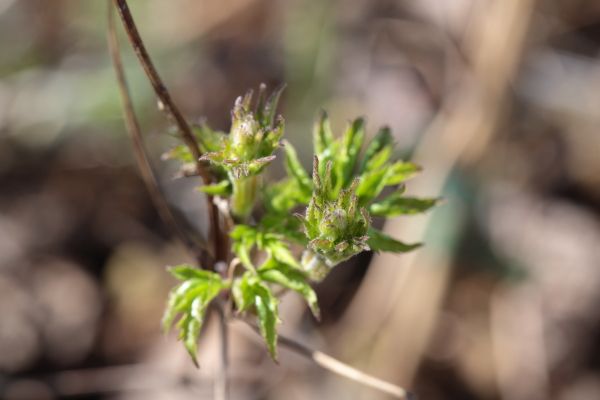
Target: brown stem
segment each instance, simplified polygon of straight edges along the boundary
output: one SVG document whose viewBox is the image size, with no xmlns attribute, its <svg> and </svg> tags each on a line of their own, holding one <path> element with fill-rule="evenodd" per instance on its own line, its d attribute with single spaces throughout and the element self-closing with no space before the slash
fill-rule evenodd
<svg viewBox="0 0 600 400">
<path fill-rule="evenodd" d="M 398 386 L 363 372 L 340 361 L 320 351 L 312 349 L 305 345 L 280 334 L 278 336 L 278 344 L 287 349 L 310 360 L 322 368 L 356 382 L 388 394 L 396 398 L 411 400 L 416 400 L 416 396 L 412 393 Z M 254 332 L 260 335 L 258 327 L 244 320 L 239 320 L 244 322 L 251 327 Z"/>
<path fill-rule="evenodd" d="M 148 78 L 159 100 L 160 105 L 172 118 L 180 131 L 181 137 L 190 150 L 196 161 L 196 167 L 198 174 L 202 177 L 204 184 L 209 184 L 213 181 L 212 176 L 200 159 L 202 155 L 200 148 L 191 128 L 174 102 L 170 94 L 159 75 L 148 53 L 134 21 L 126 0 L 113 0 L 114 4 L 117 8 L 130 42 L 136 54 L 138 59 Z M 209 212 L 210 220 L 211 237 L 214 245 L 214 256 L 217 260 L 226 261 L 228 251 L 224 235 L 220 228 L 220 220 L 218 211 L 213 201 L 212 196 L 207 196 L 207 203 Z"/>
<path fill-rule="evenodd" d="M 118 41 L 115 29 L 112 9 L 109 2 L 108 21 L 108 45 L 121 97 L 126 128 L 133 146 L 134 155 L 143 181 L 149 193 L 151 199 L 160 217 L 167 226 L 183 243 L 187 248 L 191 250 L 196 258 L 204 258 L 207 247 L 205 240 L 202 244 L 199 248 L 195 241 L 191 240 L 185 232 L 177 222 L 169 206 L 160 190 L 156 177 L 153 171 L 144 146 L 139 123 L 134 110 L 125 75 L 119 50 Z"/>
</svg>

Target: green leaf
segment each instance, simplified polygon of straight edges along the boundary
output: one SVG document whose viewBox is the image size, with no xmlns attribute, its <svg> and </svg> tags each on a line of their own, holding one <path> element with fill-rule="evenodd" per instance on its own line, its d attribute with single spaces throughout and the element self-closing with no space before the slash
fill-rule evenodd
<svg viewBox="0 0 600 400">
<path fill-rule="evenodd" d="M 360 118 L 357 118 L 348 126 L 342 140 L 342 151 L 338 152 L 337 160 L 340 171 L 338 177 L 339 181 L 338 186 L 340 188 L 344 186 L 350 179 L 363 143 L 365 134 L 364 123 L 364 119 Z"/>
<path fill-rule="evenodd" d="M 363 160 L 359 169 L 361 174 L 365 169 L 370 160 L 384 148 L 389 148 L 390 153 L 393 146 L 393 138 L 389 127 L 382 127 L 375 136 L 370 142 L 365 152 Z"/>
<path fill-rule="evenodd" d="M 232 285 L 232 296 L 236 306 L 238 312 L 242 312 L 248 310 L 252 306 L 253 302 L 253 293 L 251 289 L 248 280 L 253 277 L 247 273 L 242 276 L 242 277 L 235 279 Z"/>
<path fill-rule="evenodd" d="M 367 172 L 360 177 L 360 181 L 356 193 L 359 198 L 361 206 L 362 205 L 366 204 L 371 200 L 377 197 L 386 186 L 386 177 L 388 170 L 384 168 L 373 171 Z"/>
<path fill-rule="evenodd" d="M 187 289 L 191 286 L 192 282 L 185 282 L 171 291 L 168 298 L 166 307 L 161 322 L 163 333 L 167 334 L 170 330 L 179 310 L 181 309 L 182 302 L 184 302 L 188 296 Z"/>
<path fill-rule="evenodd" d="M 232 247 L 233 252 L 236 254 L 244 266 L 251 269 L 254 269 L 251 259 L 251 251 L 257 242 L 259 233 L 256 228 L 246 225 L 236 225 L 234 229 L 231 231 L 230 236 L 233 240 Z"/>
<path fill-rule="evenodd" d="M 424 198 L 402 197 L 400 193 L 396 192 L 379 202 L 371 204 L 369 207 L 369 211 L 372 215 L 389 217 L 401 215 L 411 215 L 425 212 L 434 206 L 439 202 L 439 198 Z"/>
<path fill-rule="evenodd" d="M 289 175 L 296 180 L 297 184 L 303 195 L 305 195 L 308 201 L 312 192 L 312 182 L 306 171 L 299 161 L 297 154 L 293 146 L 288 141 L 284 141 L 284 150 L 286 154 L 286 169 Z"/>
<path fill-rule="evenodd" d="M 180 265 L 169 267 L 168 270 L 176 279 L 184 281 L 194 279 L 209 281 L 221 281 L 220 275 L 211 271 L 204 270 L 196 268 L 189 264 L 180 264 Z"/>
<path fill-rule="evenodd" d="M 204 304 L 202 298 L 198 296 L 192 303 L 189 316 L 186 319 L 186 323 L 182 326 L 184 345 L 194 363 L 198 368 L 197 355 L 197 345 L 198 339 L 204 319 L 204 315 L 206 310 L 206 304 Z"/>
<path fill-rule="evenodd" d="M 222 146 L 227 136 L 224 132 L 212 130 L 205 122 L 200 123 L 202 124 L 192 126 L 193 133 L 194 133 L 198 140 L 202 153 L 215 152 L 219 150 Z"/>
<path fill-rule="evenodd" d="M 233 285 L 232 290 L 233 297 L 237 308 L 240 312 L 249 310 L 253 307 L 256 312 L 258 319 L 260 332 L 265 341 L 270 354 L 275 361 L 277 358 L 277 333 L 276 326 L 279 322 L 278 313 L 278 301 L 269 288 L 261 282 L 259 277 L 247 271 L 242 277 L 236 279 Z"/>
<path fill-rule="evenodd" d="M 290 210 L 299 204 L 307 204 L 311 196 L 306 196 L 299 187 L 297 182 L 294 178 L 289 178 L 273 184 L 267 185 L 264 189 L 264 204 L 269 212 L 277 214 L 286 214 Z"/>
<path fill-rule="evenodd" d="M 257 119 L 261 124 L 261 126 L 269 128 L 271 127 L 275 119 L 275 115 L 278 102 L 282 93 L 286 86 L 285 84 L 282 85 L 275 89 L 269 97 L 265 103 L 266 93 L 266 87 L 263 83 L 259 88 L 259 92 L 256 111 Z"/>
<path fill-rule="evenodd" d="M 257 282 L 253 285 L 254 297 L 254 303 L 258 316 L 260 332 L 264 339 L 270 354 L 273 360 L 277 361 L 277 331 L 276 326 L 279 321 L 278 314 L 278 301 L 271 291 L 266 285 Z"/>
<path fill-rule="evenodd" d="M 313 143 L 316 156 L 322 157 L 324 155 L 329 156 L 328 154 L 332 145 L 334 141 L 332 132 L 328 116 L 326 112 L 322 110 L 314 126 L 313 133 Z"/>
<path fill-rule="evenodd" d="M 286 244 L 282 242 L 280 238 L 272 238 L 265 243 L 265 248 L 270 255 L 278 261 L 296 268 L 300 269 L 301 267 L 299 263 L 293 255 Z"/>
<path fill-rule="evenodd" d="M 386 176 L 386 181 L 385 185 L 388 186 L 395 185 L 403 182 L 411 178 L 417 174 L 421 171 L 421 167 L 413 163 L 400 161 L 391 165 Z"/>
<path fill-rule="evenodd" d="M 189 149 L 186 145 L 181 144 L 174 147 L 168 151 L 163 154 L 161 158 L 164 160 L 177 160 L 183 163 L 193 163 L 196 161 L 193 156 Z"/>
<path fill-rule="evenodd" d="M 314 316 L 318 319 L 320 318 L 320 312 L 318 304 L 317 295 L 307 281 L 307 277 L 302 272 L 283 264 L 275 262 L 275 265 L 268 269 L 261 269 L 259 272 L 259 276 L 264 280 L 269 282 L 276 283 L 287 288 L 295 291 L 303 296 L 312 312 Z"/>
<path fill-rule="evenodd" d="M 242 239 L 242 240 L 234 242 L 232 246 L 233 251 L 238 257 L 244 266 L 253 270 L 254 266 L 251 259 L 251 250 L 255 243 L 248 239 Z"/>
<path fill-rule="evenodd" d="M 227 180 L 223 180 L 219 182 L 214 184 L 200 186 L 196 189 L 207 194 L 215 196 L 227 196 L 231 195 L 232 191 L 231 183 Z"/>
<path fill-rule="evenodd" d="M 408 252 L 417 248 L 421 246 L 420 242 L 419 244 L 406 244 L 395 239 L 387 235 L 382 232 L 375 229 L 371 228 L 368 233 L 369 238 L 367 242 L 368 246 L 374 251 L 383 251 L 400 253 L 403 252 Z"/>
<path fill-rule="evenodd" d="M 169 270 L 177 279 L 184 280 L 182 284 L 173 289 L 170 294 L 162 321 L 163 328 L 166 334 L 169 331 L 176 316 L 180 313 L 181 317 L 177 324 L 179 332 L 179 337 L 196 365 L 197 342 L 204 319 L 207 306 L 227 284 L 223 282 L 220 276 L 214 272 L 196 269 L 184 263 Z"/>
</svg>

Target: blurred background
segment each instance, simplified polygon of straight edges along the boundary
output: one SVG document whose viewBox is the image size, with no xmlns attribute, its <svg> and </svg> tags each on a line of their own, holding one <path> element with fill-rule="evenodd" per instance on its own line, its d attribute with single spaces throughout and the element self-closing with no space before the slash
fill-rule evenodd
<svg viewBox="0 0 600 400">
<path fill-rule="evenodd" d="M 422 399 L 585 400 L 600 398 L 600 102 L 600 2 L 593 0 L 170 0 L 131 0 L 130 5 L 150 52 L 178 104 L 192 122 L 205 117 L 213 127 L 228 130 L 230 106 L 238 95 L 261 84 L 288 84 L 280 110 L 286 118 L 288 139 L 297 146 L 306 166 L 310 164 L 312 120 L 320 108 L 328 109 L 338 133 L 349 118 L 365 115 L 370 136 L 384 123 L 392 127 L 401 156 L 422 164 L 425 173 L 408 184 L 410 194 L 445 197 L 445 203 L 429 215 L 388 220 L 384 230 L 408 242 L 425 241 L 423 249 L 403 256 L 363 254 L 340 266 L 318 288 L 324 321 L 314 321 L 299 298 L 292 295 L 282 298 L 282 332 L 375 375 L 411 389 Z M 164 268 L 191 258 L 160 221 L 137 172 L 123 122 L 117 88 L 106 46 L 106 4 L 102 1 L 52 0 L 0 0 L 0 399 L 211 399 L 219 352 L 216 322 L 210 318 L 201 340 L 200 370 L 194 369 L 181 344 L 160 334 L 159 321 L 171 281 Z M 231 390 L 233 399 L 388 399 L 382 394 L 321 370 L 283 349 L 279 366 L 274 364 L 244 326 L 231 327 Z M 195 179 L 172 179 L 176 166 L 159 160 L 161 153 L 177 142 L 119 27 L 126 68 L 149 151 L 169 203 L 193 230 L 206 231 L 205 212 Z M 281 168 L 270 168 L 275 178 Z"/>
</svg>

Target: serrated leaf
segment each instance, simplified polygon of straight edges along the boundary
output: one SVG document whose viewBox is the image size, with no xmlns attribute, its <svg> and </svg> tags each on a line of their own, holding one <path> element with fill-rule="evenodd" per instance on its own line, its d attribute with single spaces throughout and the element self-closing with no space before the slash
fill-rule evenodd
<svg viewBox="0 0 600 400">
<path fill-rule="evenodd" d="M 227 180 L 223 180 L 214 184 L 200 186 L 196 189 L 204 193 L 215 196 L 229 196 L 232 191 L 231 183 Z"/>
<path fill-rule="evenodd" d="M 223 132 L 219 131 L 215 131 L 208 126 L 204 121 L 200 125 L 196 125 L 192 126 L 192 130 L 198 140 L 198 143 L 202 152 L 202 153 L 213 152 L 218 151 L 222 146 L 225 139 L 227 135 Z"/>
<path fill-rule="evenodd" d="M 399 241 L 387 235 L 382 232 L 372 228 L 368 232 L 369 239 L 368 237 L 367 243 L 371 250 L 376 251 L 383 251 L 400 253 L 403 252 L 408 252 L 417 248 L 421 246 L 421 243 L 416 244 L 407 244 Z"/>
<path fill-rule="evenodd" d="M 341 150 L 338 154 L 337 160 L 340 170 L 338 187 L 340 188 L 347 183 L 350 179 L 363 143 L 365 134 L 364 125 L 364 119 L 360 118 L 357 118 L 348 126 L 342 140 L 342 146 Z"/>
<path fill-rule="evenodd" d="M 318 118 L 315 123 L 313 130 L 313 142 L 314 146 L 315 154 L 320 157 L 329 152 L 330 149 L 334 141 L 332 132 L 328 116 L 325 111 L 321 111 Z"/>
<path fill-rule="evenodd" d="M 190 314 L 186 322 L 182 328 L 184 333 L 183 337 L 184 345 L 195 365 L 198 367 L 197 356 L 197 347 L 198 337 L 200 333 L 203 322 L 206 305 L 203 304 L 202 299 L 199 297 L 192 302 Z"/>
<path fill-rule="evenodd" d="M 279 321 L 278 314 L 278 300 L 272 293 L 268 286 L 261 282 L 260 277 L 251 272 L 247 272 L 241 277 L 237 278 L 233 284 L 232 289 L 233 298 L 239 312 L 247 311 L 255 309 L 258 319 L 260 332 L 273 359 L 277 360 L 277 333 L 276 326 Z"/>
<path fill-rule="evenodd" d="M 265 244 L 265 248 L 268 253 L 279 262 L 289 265 L 296 268 L 300 269 L 301 267 L 299 263 L 293 255 L 289 249 L 287 245 L 282 242 L 281 239 L 271 239 Z"/>
<path fill-rule="evenodd" d="M 256 228 L 246 225 L 236 225 L 234 229 L 231 231 L 230 236 L 233 240 L 232 247 L 233 252 L 235 253 L 245 267 L 252 269 L 254 268 L 251 258 L 251 251 L 257 241 L 259 233 Z"/>
<path fill-rule="evenodd" d="M 267 269 L 261 269 L 259 272 L 260 277 L 264 280 L 269 282 L 276 283 L 287 288 L 295 291 L 304 297 L 314 316 L 318 319 L 320 318 L 320 311 L 316 294 L 310 285 L 307 281 L 307 277 L 301 272 L 295 269 L 280 263 L 274 263 L 276 264 Z"/>
<path fill-rule="evenodd" d="M 174 147 L 165 153 L 160 157 L 164 160 L 177 160 L 185 164 L 188 163 L 193 163 L 196 161 L 188 147 L 182 144 Z"/>
<path fill-rule="evenodd" d="M 310 198 L 310 193 L 308 196 L 300 189 L 296 180 L 292 178 L 289 178 L 274 184 L 266 185 L 264 192 L 265 199 L 264 204 L 269 212 L 277 214 L 285 214 L 294 207 L 300 204 L 307 204 Z"/>
<path fill-rule="evenodd" d="M 306 171 L 302 165 L 299 160 L 296 152 L 293 146 L 288 141 L 284 141 L 284 150 L 286 154 L 286 169 L 288 173 L 296 182 L 303 195 L 307 198 L 307 202 L 312 192 L 312 182 Z"/>
<path fill-rule="evenodd" d="M 436 198 L 425 198 L 403 197 L 399 193 L 394 193 L 379 202 L 374 203 L 369 206 L 369 211 L 372 215 L 390 217 L 401 215 L 411 215 L 425 212 L 434 206 L 440 201 Z"/>
<path fill-rule="evenodd" d="M 364 170 L 361 175 L 369 174 L 367 173 L 378 170 L 386 167 L 386 163 L 388 162 L 392 155 L 393 150 L 391 146 L 385 146 L 371 157 L 366 163 Z"/>
<path fill-rule="evenodd" d="M 242 277 L 235 279 L 232 285 L 232 291 L 231 291 L 234 302 L 238 311 L 241 312 L 248 310 L 252 306 L 253 302 L 253 298 L 251 290 L 249 288 L 248 280 L 250 276 L 246 272 Z"/>
<path fill-rule="evenodd" d="M 168 267 L 168 271 L 177 279 L 180 280 L 185 281 L 193 279 L 197 279 L 207 281 L 220 281 L 221 277 L 216 273 L 209 271 L 196 268 L 189 264 L 181 264 L 176 266 Z"/>
<path fill-rule="evenodd" d="M 400 161 L 391 165 L 386 176 L 386 180 L 385 185 L 390 186 L 398 184 L 403 182 L 415 176 L 421 171 L 421 167 L 411 162 L 406 162 Z"/>
<path fill-rule="evenodd" d="M 361 205 L 365 205 L 371 200 L 377 197 L 386 186 L 386 178 L 387 170 L 382 168 L 377 170 L 365 173 L 360 178 L 356 193 L 359 198 Z"/>
<path fill-rule="evenodd" d="M 389 148 L 391 152 L 393 145 L 393 138 L 390 129 L 387 127 L 382 127 L 375 136 L 370 142 L 365 152 L 363 160 L 359 169 L 361 174 L 365 169 L 370 160 L 384 148 Z"/>
<path fill-rule="evenodd" d="M 271 127 L 274 121 L 277 107 L 280 97 L 286 86 L 284 83 L 274 90 L 267 100 L 263 103 L 265 96 L 264 90 L 262 90 L 262 85 L 259 89 L 259 93 L 257 105 L 257 118 L 263 127 Z"/>
<path fill-rule="evenodd" d="M 187 292 L 187 288 L 191 286 L 191 282 L 185 282 L 174 289 L 170 291 L 168 298 L 166 307 L 161 322 L 163 333 L 167 334 L 170 330 L 178 312 L 181 306 L 181 302 L 186 298 Z"/>
<path fill-rule="evenodd" d="M 226 285 L 218 274 L 210 271 L 200 270 L 184 264 L 170 269 L 171 273 L 178 279 L 185 281 L 171 291 L 162 322 L 165 333 L 169 331 L 172 324 L 177 315 L 182 314 L 176 326 L 179 331 L 178 338 L 183 341 L 185 347 L 196 365 L 197 340 L 199 336 L 207 306 L 219 293 Z"/>
<path fill-rule="evenodd" d="M 254 268 L 251 258 L 251 250 L 254 244 L 247 240 L 241 240 L 233 243 L 232 247 L 233 251 L 237 256 L 245 267 L 252 269 Z"/>
<path fill-rule="evenodd" d="M 257 282 L 252 286 L 254 293 L 254 305 L 255 305 L 258 317 L 260 331 L 266 344 L 270 354 L 273 360 L 277 361 L 277 331 L 276 326 L 279 321 L 278 314 L 278 301 L 271 291 L 266 285 Z"/>
</svg>

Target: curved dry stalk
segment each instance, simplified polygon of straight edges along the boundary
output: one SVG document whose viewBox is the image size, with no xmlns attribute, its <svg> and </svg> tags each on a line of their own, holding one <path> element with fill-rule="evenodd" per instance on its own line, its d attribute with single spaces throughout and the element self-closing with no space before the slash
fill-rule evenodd
<svg viewBox="0 0 600 400">
<path fill-rule="evenodd" d="M 387 381 L 377 378 L 340 361 L 329 355 L 320 351 L 312 349 L 306 345 L 280 334 L 278 336 L 278 344 L 287 349 L 310 360 L 320 367 L 336 374 L 364 385 L 388 394 L 396 398 L 410 400 L 416 400 L 417 396 L 401 387 Z M 246 323 L 256 333 L 260 336 L 260 331 L 255 325 L 239 318 L 239 320 Z"/>
<path fill-rule="evenodd" d="M 159 186 L 146 152 L 143 141 L 140 126 L 132 102 L 119 50 L 117 37 L 115 28 L 112 8 L 108 2 L 108 30 L 107 37 L 109 49 L 118 84 L 126 127 L 133 147 L 135 159 L 139 169 L 140 174 L 152 201 L 160 217 L 168 227 L 182 242 L 185 246 L 193 252 L 195 257 L 201 259 L 207 257 L 202 253 L 206 252 L 208 247 L 205 241 L 201 243 L 203 247 L 199 247 L 196 241 L 191 240 L 185 232 L 177 222 L 171 210 L 159 188 Z"/>
<path fill-rule="evenodd" d="M 148 53 L 134 21 L 126 0 L 112 0 L 117 9 L 130 42 L 142 67 L 146 74 L 159 100 L 159 106 L 171 116 L 177 126 L 183 140 L 196 161 L 196 171 L 202 178 L 204 184 L 209 184 L 213 181 L 213 177 L 200 159 L 202 153 L 190 126 L 175 103 L 157 71 Z M 216 260 L 226 261 L 228 250 L 226 235 L 223 235 L 220 229 L 220 222 L 219 213 L 212 196 L 207 195 L 207 205 L 209 210 L 211 235 L 214 247 L 214 256 Z"/>
<path fill-rule="evenodd" d="M 229 339 L 227 318 L 226 315 L 226 307 L 225 300 L 217 303 L 215 308 L 217 312 L 219 321 L 219 330 L 221 343 L 220 344 L 220 366 L 218 374 L 215 380 L 215 385 L 214 398 L 217 400 L 227 400 L 229 396 L 228 373 L 229 375 L 229 345 L 228 341 Z"/>
</svg>

